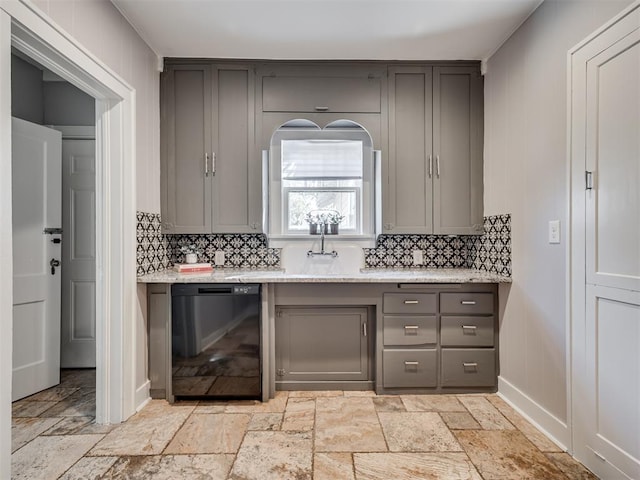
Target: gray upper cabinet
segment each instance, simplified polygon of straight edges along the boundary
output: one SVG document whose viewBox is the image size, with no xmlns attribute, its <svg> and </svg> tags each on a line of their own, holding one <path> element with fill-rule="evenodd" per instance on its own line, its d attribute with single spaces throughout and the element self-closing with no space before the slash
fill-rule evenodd
<svg viewBox="0 0 640 480">
<path fill-rule="evenodd" d="M 483 117 L 482 78 L 477 67 L 461 66 L 408 66 L 389 68 L 389 149 L 385 187 L 383 220 L 385 233 L 457 234 L 481 234 L 483 221 L 482 152 Z"/>
<path fill-rule="evenodd" d="M 261 68 L 259 76 L 262 83 L 262 112 L 333 112 L 356 113 L 379 113 L 381 109 L 383 67 L 377 66 L 369 68 L 363 67 L 322 67 L 308 66 L 304 68 L 284 66 L 278 68 L 270 67 Z"/>
<path fill-rule="evenodd" d="M 161 129 L 162 147 L 161 189 L 163 228 L 166 233 L 253 233 L 261 228 L 260 162 L 255 149 L 254 110 L 254 77 L 251 67 L 235 65 L 170 65 L 162 75 Z"/>
<path fill-rule="evenodd" d="M 211 68 L 205 65 L 170 67 L 161 76 L 162 97 L 161 106 L 161 202 L 163 226 L 164 231 L 170 233 L 206 233 L 211 231 L 210 194 L 210 179 L 205 173 L 205 156 L 212 152 Z"/>
</svg>

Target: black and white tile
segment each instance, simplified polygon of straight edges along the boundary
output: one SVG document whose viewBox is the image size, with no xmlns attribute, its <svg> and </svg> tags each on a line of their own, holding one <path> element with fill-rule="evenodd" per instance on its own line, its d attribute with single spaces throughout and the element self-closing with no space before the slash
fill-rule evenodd
<svg viewBox="0 0 640 480">
<path fill-rule="evenodd" d="M 511 216 L 508 214 L 484 217 L 484 234 L 479 236 L 411 235 L 378 235 L 376 248 L 364 248 L 365 268 L 473 268 L 503 275 L 511 276 Z M 424 264 L 420 266 L 413 266 L 413 250 L 423 251 Z"/>
<path fill-rule="evenodd" d="M 423 251 L 424 263 L 420 268 L 473 268 L 511 277 L 511 216 L 506 214 L 484 217 L 484 234 L 479 236 L 407 235 L 379 235 L 376 248 L 364 248 L 365 268 L 416 268 L 413 264 L 413 250 Z M 185 262 L 184 254 L 179 250 L 182 245 L 195 244 L 200 252 L 199 261 L 214 263 L 215 251 L 225 251 L 225 268 L 280 269 L 281 248 L 269 248 L 265 234 L 211 234 L 189 235 L 163 235 L 161 231 L 161 219 L 159 214 L 137 212 L 137 276 L 145 275 L 169 268 L 172 264 Z"/>
<path fill-rule="evenodd" d="M 364 248 L 365 268 L 416 268 L 413 264 L 413 250 L 419 250 L 423 252 L 424 264 L 420 268 L 466 268 L 468 263 L 468 240 L 461 236 L 423 235 L 378 235 L 376 248 Z"/>
<path fill-rule="evenodd" d="M 148 213 L 137 211 L 137 225 L 136 232 L 137 248 L 136 255 L 138 276 L 153 273 L 168 268 L 170 264 L 167 252 L 167 243 L 165 237 L 161 231 L 161 221 L 160 214 Z"/>
<path fill-rule="evenodd" d="M 219 234 L 173 235 L 167 235 L 169 258 L 172 263 L 181 263 L 185 261 L 184 253 L 180 252 L 180 247 L 184 245 L 195 244 L 199 252 L 199 261 L 214 263 L 215 251 L 225 251 L 225 267 L 232 268 L 279 269 L 281 249 L 267 247 L 267 237 L 263 234 Z"/>
<path fill-rule="evenodd" d="M 484 235 L 477 237 L 473 237 L 473 241 L 470 247 L 470 262 L 469 267 L 477 269 L 507 276 L 511 276 L 512 272 L 511 255 L 511 214 L 489 216 L 484 218 Z"/>
</svg>

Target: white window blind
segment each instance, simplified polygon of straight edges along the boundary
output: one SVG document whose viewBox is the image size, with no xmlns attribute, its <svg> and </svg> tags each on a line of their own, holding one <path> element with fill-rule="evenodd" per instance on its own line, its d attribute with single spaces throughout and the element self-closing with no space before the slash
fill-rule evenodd
<svg viewBox="0 0 640 480">
<path fill-rule="evenodd" d="M 282 180 L 328 180 L 359 179 L 363 178 L 363 145 L 361 141 L 345 140 L 282 140 L 281 144 L 282 150 Z"/>
</svg>

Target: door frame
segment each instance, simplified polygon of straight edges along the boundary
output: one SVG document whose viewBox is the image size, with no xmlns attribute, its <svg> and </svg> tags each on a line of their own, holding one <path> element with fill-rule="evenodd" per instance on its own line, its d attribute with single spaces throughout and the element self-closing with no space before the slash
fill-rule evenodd
<svg viewBox="0 0 640 480">
<path fill-rule="evenodd" d="M 11 174 L 11 46 L 16 48 L 96 99 L 96 271 L 96 310 L 97 361 L 96 382 L 96 421 L 100 423 L 120 423 L 136 411 L 135 369 L 131 368 L 136 343 L 135 319 L 137 314 L 135 236 L 136 221 L 135 188 L 135 90 L 63 30 L 28 0 L 3 0 L 0 4 L 0 221 L 2 228 L 0 240 L 0 326 L 3 333 L 0 337 L 0 478 L 10 478 L 11 456 L 12 283 Z"/>
<path fill-rule="evenodd" d="M 567 60 L 567 146 L 570 216 L 568 239 L 569 248 L 567 289 L 568 293 L 567 310 L 568 354 L 569 358 L 567 377 L 570 383 L 568 391 L 568 422 L 570 426 L 571 441 L 569 452 L 584 462 L 586 448 L 584 441 L 585 432 L 583 426 L 585 421 L 582 400 L 588 393 L 587 382 L 583 368 L 586 352 L 585 342 L 586 336 L 586 209 L 585 191 L 586 151 L 584 125 L 576 122 L 586 120 L 586 84 L 574 81 L 578 77 L 586 75 L 584 71 L 574 69 L 574 61 L 585 60 L 582 48 L 593 41 L 602 42 L 603 48 L 610 44 L 611 27 L 636 10 L 640 9 L 640 0 L 637 0 L 568 51 Z"/>
</svg>

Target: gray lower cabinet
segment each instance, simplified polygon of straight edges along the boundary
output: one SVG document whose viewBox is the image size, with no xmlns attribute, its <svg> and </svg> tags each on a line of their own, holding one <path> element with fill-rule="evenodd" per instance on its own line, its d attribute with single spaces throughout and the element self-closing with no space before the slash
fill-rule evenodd
<svg viewBox="0 0 640 480">
<path fill-rule="evenodd" d="M 479 68 L 466 66 L 398 66 L 389 68 L 388 94 L 389 104 L 389 149 L 384 196 L 383 226 L 385 233 L 458 234 L 481 234 L 483 219 L 483 159 L 483 83 Z"/>
<path fill-rule="evenodd" d="M 437 294 L 433 293 L 384 293 L 383 298 L 383 327 L 382 331 L 384 349 L 382 353 L 382 382 L 384 388 L 431 388 L 437 386 Z"/>
<path fill-rule="evenodd" d="M 489 349 L 469 348 L 447 348 L 441 350 L 441 385 L 444 387 L 492 387 L 496 385 L 495 351 L 493 348 Z"/>
<path fill-rule="evenodd" d="M 383 370 L 377 374 L 377 392 L 381 394 L 411 392 L 417 393 L 494 391 L 497 385 L 498 364 L 497 359 L 497 289 L 495 285 L 413 285 L 403 284 L 383 294 L 382 303 L 382 328 L 377 330 L 382 334 L 377 343 L 381 359 L 376 365 Z"/>
<path fill-rule="evenodd" d="M 283 307 L 276 308 L 275 325 L 276 381 L 280 389 L 295 388 L 315 382 L 335 382 L 370 381 L 368 327 L 368 309 L 363 307 L 324 307 L 320 306 L 298 307 Z"/>
<path fill-rule="evenodd" d="M 177 64 L 168 66 L 161 76 L 161 193 L 163 228 L 166 233 L 252 233 L 261 230 L 261 164 L 255 148 L 254 75 L 251 67 L 242 65 Z"/>
<path fill-rule="evenodd" d="M 457 387 L 494 388 L 497 384 L 496 351 L 497 338 L 496 313 L 496 296 L 494 292 L 472 292 L 440 292 L 440 307 L 441 383 L 442 387 Z"/>
<path fill-rule="evenodd" d="M 435 348 L 428 349 L 385 349 L 383 352 L 383 386 L 386 388 L 409 387 L 414 388 L 424 388 L 435 387 L 437 384 L 437 352 Z"/>
</svg>

